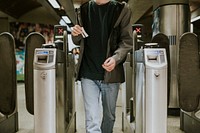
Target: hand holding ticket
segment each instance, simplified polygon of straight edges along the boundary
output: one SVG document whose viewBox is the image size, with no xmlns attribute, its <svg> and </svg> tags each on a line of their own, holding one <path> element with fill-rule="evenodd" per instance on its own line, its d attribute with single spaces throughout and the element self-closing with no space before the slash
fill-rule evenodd
<svg viewBox="0 0 200 133">
<path fill-rule="evenodd" d="M 78 36 L 80 33 L 84 39 L 85 38 L 89 36 L 84 29 L 84 28 L 78 25 L 74 25 L 76 26 L 72 27 L 72 32 L 70 33 L 74 36 Z"/>
</svg>

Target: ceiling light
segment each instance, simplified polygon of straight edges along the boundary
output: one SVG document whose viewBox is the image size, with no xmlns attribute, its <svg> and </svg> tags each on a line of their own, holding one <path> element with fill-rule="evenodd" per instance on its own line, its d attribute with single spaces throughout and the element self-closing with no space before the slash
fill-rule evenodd
<svg viewBox="0 0 200 133">
<path fill-rule="evenodd" d="M 62 19 L 68 24 L 72 23 L 71 22 L 71 20 L 67 17 L 69 16 L 62 16 Z"/>
<path fill-rule="evenodd" d="M 51 4 L 53 8 L 60 8 L 60 6 L 56 0 L 48 0 L 50 4 Z"/>
<path fill-rule="evenodd" d="M 191 22 L 194 22 L 200 19 L 200 16 L 198 16 L 196 17 L 191 19 Z"/>
<path fill-rule="evenodd" d="M 67 25 L 63 19 L 61 19 L 59 23 L 61 25 Z"/>
</svg>

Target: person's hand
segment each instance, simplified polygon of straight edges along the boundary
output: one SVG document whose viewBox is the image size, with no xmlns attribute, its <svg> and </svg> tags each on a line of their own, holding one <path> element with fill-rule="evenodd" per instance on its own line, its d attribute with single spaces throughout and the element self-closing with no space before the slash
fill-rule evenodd
<svg viewBox="0 0 200 133">
<path fill-rule="evenodd" d="M 72 27 L 72 33 L 71 31 L 72 36 L 78 36 L 78 35 L 83 33 L 82 28 L 80 25 L 74 25 L 76 26 Z"/>
<path fill-rule="evenodd" d="M 102 66 L 106 71 L 110 72 L 115 68 L 116 64 L 116 62 L 114 58 L 112 57 L 110 57 L 107 59 L 106 60 L 103 64 Z"/>
</svg>

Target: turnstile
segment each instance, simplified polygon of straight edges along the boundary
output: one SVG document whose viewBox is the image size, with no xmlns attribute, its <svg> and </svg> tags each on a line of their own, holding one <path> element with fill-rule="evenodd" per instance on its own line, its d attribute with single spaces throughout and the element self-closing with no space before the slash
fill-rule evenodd
<svg viewBox="0 0 200 133">
<path fill-rule="evenodd" d="M 167 131 L 167 62 L 166 53 L 165 49 L 161 48 L 146 48 L 135 51 L 135 56 L 135 105 L 135 133 L 166 133 Z"/>
<path fill-rule="evenodd" d="M 167 62 L 166 53 L 165 49 L 144 49 L 144 53 L 145 69 L 145 116 L 145 133 L 167 133 Z M 137 124 L 137 119 L 136 121 L 136 126 Z"/>
<path fill-rule="evenodd" d="M 65 87 L 64 83 L 65 77 L 64 78 L 65 68 L 63 58 L 58 56 L 63 56 L 64 53 L 58 53 L 62 51 L 59 51 L 55 48 L 51 49 L 45 48 L 37 48 L 36 50 L 35 48 L 34 67 L 34 105 L 35 127 L 35 133 L 65 133 L 65 124 L 66 126 L 65 119 L 65 100 L 64 96 L 65 92 Z"/>
<path fill-rule="evenodd" d="M 3 133 L 14 133 L 18 131 L 18 119 L 17 100 L 17 91 L 16 72 L 16 67 L 15 48 L 15 44 L 13 36 L 10 33 L 4 32 L 0 34 L 0 81 L 0 132 Z"/>
<path fill-rule="evenodd" d="M 35 133 L 64 133 L 68 132 L 73 133 L 76 129 L 76 125 L 75 120 L 76 120 L 74 87 L 75 85 L 74 56 L 68 52 L 67 36 L 66 32 L 62 26 L 56 26 L 54 28 L 59 28 L 59 33 L 55 32 L 56 39 L 55 43 L 49 44 L 43 44 L 41 49 L 36 47 L 34 57 L 34 86 L 34 106 L 35 128 Z M 56 32 L 58 29 L 55 29 Z"/>
<path fill-rule="evenodd" d="M 140 49 L 135 51 L 133 56 L 133 62 L 134 60 L 133 67 L 133 88 L 132 92 L 134 96 L 131 98 L 133 105 L 132 107 L 134 111 L 130 111 L 129 120 L 133 120 L 131 118 L 134 113 L 134 121 L 129 125 L 134 125 L 128 128 L 127 123 L 129 122 L 125 121 L 124 120 L 125 123 L 123 129 L 125 133 L 133 132 L 133 127 L 135 132 L 136 133 L 167 133 L 167 59 L 166 50 L 163 48 L 142 48 Z M 152 43 L 148 44 L 145 45 L 152 45 Z"/>
</svg>

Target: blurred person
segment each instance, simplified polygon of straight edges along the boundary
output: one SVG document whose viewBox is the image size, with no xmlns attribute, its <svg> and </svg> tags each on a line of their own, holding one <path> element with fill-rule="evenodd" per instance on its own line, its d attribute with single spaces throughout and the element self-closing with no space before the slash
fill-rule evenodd
<svg viewBox="0 0 200 133">
<path fill-rule="evenodd" d="M 42 31 L 42 29 L 39 23 L 38 25 L 36 22 L 34 29 L 35 32 L 37 32 L 41 33 Z"/>
<path fill-rule="evenodd" d="M 72 39 L 75 44 L 80 46 L 80 53 L 76 71 L 77 80 L 80 80 L 83 94 L 85 111 L 86 117 L 86 133 L 112 133 L 115 120 L 116 116 L 115 115 L 117 96 L 118 98 L 119 85 L 125 81 L 124 71 L 123 64 L 126 59 L 127 53 L 131 51 L 133 46 L 132 33 L 132 29 L 130 20 L 131 18 L 131 12 L 129 8 L 127 3 L 123 2 L 121 3 L 114 0 L 91 0 L 79 6 L 81 7 L 77 11 L 77 23 L 72 29 Z M 103 117 L 101 122 L 101 113 L 100 98 L 102 101 L 103 113 Z"/>
</svg>

